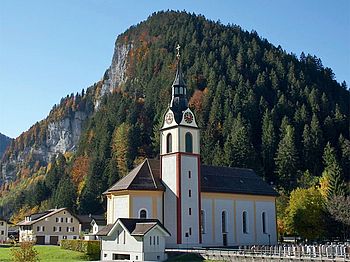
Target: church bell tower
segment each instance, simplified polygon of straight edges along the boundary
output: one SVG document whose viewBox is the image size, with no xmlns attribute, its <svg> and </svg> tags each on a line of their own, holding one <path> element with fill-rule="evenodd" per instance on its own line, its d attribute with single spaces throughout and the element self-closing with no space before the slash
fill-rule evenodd
<svg viewBox="0 0 350 262">
<path fill-rule="evenodd" d="M 170 232 L 172 236 L 167 241 L 167 247 L 184 247 L 199 246 L 201 242 L 200 219 L 201 204 L 200 195 L 200 133 L 193 112 L 188 108 L 187 91 L 186 85 L 182 73 L 179 50 L 181 46 L 177 45 L 177 67 L 175 79 L 172 85 L 172 95 L 170 104 L 164 116 L 163 123 L 160 133 L 161 178 L 166 188 L 164 195 L 164 221 L 164 225 Z"/>
</svg>

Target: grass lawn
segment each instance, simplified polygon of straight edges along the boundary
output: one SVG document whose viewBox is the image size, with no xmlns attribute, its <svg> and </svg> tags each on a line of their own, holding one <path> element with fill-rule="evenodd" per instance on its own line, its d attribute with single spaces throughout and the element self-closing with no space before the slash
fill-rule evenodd
<svg viewBox="0 0 350 262">
<path fill-rule="evenodd" d="M 83 253 L 74 251 L 66 250 L 62 249 L 58 246 L 42 246 L 38 245 L 34 247 L 38 252 L 40 261 L 53 262 L 58 262 L 85 261 L 89 260 L 87 256 Z M 0 261 L 3 262 L 8 262 L 12 261 L 11 258 L 11 248 L 5 247 L 0 247 Z"/>
</svg>

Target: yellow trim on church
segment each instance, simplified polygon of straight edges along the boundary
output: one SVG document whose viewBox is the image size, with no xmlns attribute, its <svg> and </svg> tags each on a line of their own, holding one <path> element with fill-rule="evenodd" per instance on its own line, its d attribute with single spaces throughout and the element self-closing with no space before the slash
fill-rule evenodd
<svg viewBox="0 0 350 262">
<path fill-rule="evenodd" d="M 152 212 L 153 218 L 157 218 L 157 198 L 156 196 L 152 196 Z"/>
<path fill-rule="evenodd" d="M 161 196 L 163 193 L 163 191 L 147 190 L 123 190 L 119 191 L 113 191 L 108 193 L 107 195 L 108 197 L 111 196 L 130 195 L 135 196 Z"/>
<path fill-rule="evenodd" d="M 276 197 L 274 196 L 266 196 L 256 195 L 240 194 L 220 193 L 205 192 L 201 192 L 201 196 L 202 198 L 217 199 L 223 199 L 242 200 L 246 200 L 261 201 L 265 201 L 274 202 Z"/>
<path fill-rule="evenodd" d="M 129 194 L 128 198 L 129 206 L 129 218 L 132 218 L 133 216 L 133 199 L 131 195 Z"/>
<path fill-rule="evenodd" d="M 215 199 L 212 199 L 212 221 L 213 219 L 212 226 L 212 233 L 213 243 L 215 243 Z"/>
<path fill-rule="evenodd" d="M 257 242 L 257 223 L 256 208 L 256 201 L 253 201 L 254 219 L 254 241 Z"/>
</svg>

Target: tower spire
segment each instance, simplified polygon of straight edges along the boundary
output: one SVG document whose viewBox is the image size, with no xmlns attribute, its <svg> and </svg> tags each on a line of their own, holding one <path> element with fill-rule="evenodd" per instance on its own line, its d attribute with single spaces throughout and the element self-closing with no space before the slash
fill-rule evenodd
<svg viewBox="0 0 350 262">
<path fill-rule="evenodd" d="M 177 62 L 177 66 L 176 73 L 174 81 L 172 85 L 172 98 L 170 103 L 170 107 L 174 113 L 176 122 L 178 123 L 180 122 L 182 118 L 182 114 L 188 107 L 187 94 L 187 90 L 185 82 L 183 78 L 183 77 L 180 58 L 180 45 L 178 44 L 176 48 L 177 52 L 176 56 Z"/>
<path fill-rule="evenodd" d="M 176 48 L 177 50 L 177 58 L 179 61 L 180 57 L 180 50 L 181 46 L 178 44 Z"/>
</svg>

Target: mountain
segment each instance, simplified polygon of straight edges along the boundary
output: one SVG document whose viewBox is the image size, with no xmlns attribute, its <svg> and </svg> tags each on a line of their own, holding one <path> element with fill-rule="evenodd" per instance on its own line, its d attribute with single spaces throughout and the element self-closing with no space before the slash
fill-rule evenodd
<svg viewBox="0 0 350 262">
<path fill-rule="evenodd" d="M 0 159 L 3 153 L 4 153 L 6 149 L 9 145 L 11 143 L 12 139 L 0 133 Z"/>
<path fill-rule="evenodd" d="M 348 179 L 344 174 L 349 167 L 349 108 L 350 94 L 345 83 L 337 83 L 331 69 L 323 66 L 321 60 L 315 56 L 302 54 L 298 57 L 270 44 L 267 39 L 263 39 L 255 32 L 246 32 L 236 25 L 223 25 L 219 22 L 209 21 L 202 16 L 180 12 L 170 11 L 152 14 L 147 20 L 129 29 L 117 37 L 111 65 L 99 81 L 82 93 L 68 96 L 52 109 L 48 117 L 35 125 L 16 139 L 5 153 L 1 162 L 2 188 L 0 200 L 0 207 L 7 216 L 14 214 L 14 220 L 29 211 L 64 205 L 81 213 L 101 213 L 101 208 L 105 208 L 101 193 L 146 157 L 156 157 L 159 153 L 159 128 L 170 99 L 171 85 L 175 75 L 176 63 L 176 45 L 180 43 L 182 66 L 189 92 L 189 100 L 201 129 L 201 159 L 204 164 L 253 168 L 258 174 L 281 190 L 288 192 L 300 185 L 300 180 L 305 173 L 318 178 L 324 170 L 322 155 L 328 141 L 334 149 L 342 170 L 342 179 Z"/>
</svg>

